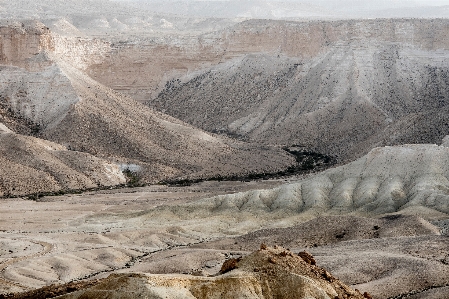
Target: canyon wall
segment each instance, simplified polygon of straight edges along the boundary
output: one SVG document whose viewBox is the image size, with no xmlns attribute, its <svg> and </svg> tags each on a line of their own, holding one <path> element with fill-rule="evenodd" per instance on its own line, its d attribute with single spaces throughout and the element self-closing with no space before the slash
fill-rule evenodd
<svg viewBox="0 0 449 299">
<path fill-rule="evenodd" d="M 25 61 L 46 50 L 50 51 L 54 49 L 54 43 L 49 29 L 41 23 L 37 22 L 21 23 L 15 22 L 6 26 L 0 26 L 0 63 L 10 65 L 23 65 Z"/>
<path fill-rule="evenodd" d="M 111 51 L 102 62 L 90 65 L 87 70 L 89 75 L 105 85 L 128 94 L 137 100 L 147 100 L 156 97 L 168 80 L 185 76 L 189 78 L 214 65 L 242 56 L 253 53 L 262 53 L 272 55 L 283 55 L 308 60 L 326 52 L 336 46 L 359 42 L 366 45 L 377 42 L 401 43 L 424 50 L 449 49 L 449 21 L 445 20 L 402 19 L 386 20 L 313 21 L 307 22 L 296 22 L 261 20 L 252 20 L 241 23 L 223 30 L 197 36 L 184 37 L 168 36 L 161 38 L 149 38 L 113 44 Z"/>
<path fill-rule="evenodd" d="M 148 101 L 148 105 L 208 131 L 226 133 L 252 141 L 280 145 L 301 145 L 311 150 L 336 156 L 342 161 L 348 161 L 367 153 L 376 146 L 412 143 L 438 143 L 448 132 L 448 120 L 446 111 L 449 107 L 449 66 L 447 62 L 448 52 L 449 21 L 443 20 L 377 20 L 300 23 L 256 20 L 242 23 L 224 33 L 216 47 L 226 46 L 226 55 L 233 58 L 223 63 L 168 83 L 158 97 Z"/>
</svg>

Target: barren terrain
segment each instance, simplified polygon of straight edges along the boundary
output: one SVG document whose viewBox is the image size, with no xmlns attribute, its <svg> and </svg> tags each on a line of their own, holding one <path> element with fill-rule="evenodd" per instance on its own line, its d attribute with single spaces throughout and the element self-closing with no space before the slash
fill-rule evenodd
<svg viewBox="0 0 449 299">
<path fill-rule="evenodd" d="M 56 36 L 40 22 L 11 23 L 3 28 L 1 55 L 4 66 L 1 70 L 0 93 L 0 119 L 4 128 L 55 142 L 71 151 L 85 152 L 107 160 L 126 170 L 129 165 L 136 165 L 140 183 L 155 183 L 164 179 L 176 177 L 203 177 L 222 176 L 263 172 L 275 172 L 286 168 L 294 163 L 294 158 L 281 149 L 245 143 L 220 136 L 213 135 L 142 105 L 131 98 L 113 90 L 95 81 L 83 72 L 83 64 L 94 62 L 102 56 L 102 47 L 108 47 L 103 43 L 93 40 L 75 45 L 76 41 Z M 8 193 L 23 195 L 40 191 L 54 191 L 55 188 L 46 186 L 44 181 L 36 180 L 43 183 L 40 187 Z M 14 170 L 4 176 L 13 181 L 16 174 Z M 61 189 L 67 190 L 69 186 L 62 184 Z M 123 183 L 123 179 L 115 184 Z M 74 46 L 77 50 L 72 52 Z"/>
<path fill-rule="evenodd" d="M 226 182 L 206 182 L 188 187 L 149 187 L 134 189 L 55 197 L 43 197 L 36 201 L 12 199 L 1 202 L 2 220 L 2 240 L 7 244 L 2 254 L 2 292 L 24 291 L 56 283 L 64 283 L 81 279 L 104 278 L 113 273 L 191 274 L 207 276 L 216 274 L 225 260 L 245 256 L 259 247 L 261 243 L 283 246 L 296 253 L 305 249 L 314 255 L 318 265 L 323 267 L 354 288 L 370 293 L 376 298 L 390 298 L 420 293 L 439 294 L 443 299 L 449 278 L 447 225 L 448 213 L 444 192 L 448 187 L 443 180 L 446 155 L 448 148 L 428 145 L 380 149 L 353 163 L 302 179 L 297 183 L 278 181 L 266 181 L 246 183 Z M 358 179 L 354 188 L 346 176 Z M 191 278 L 171 276 L 170 281 Z M 375 182 L 383 181 L 380 186 L 374 188 Z M 401 181 L 408 187 L 401 191 Z M 433 166 L 425 159 L 433 159 Z M 347 200 L 356 201 L 349 206 Z M 395 165 L 392 159 L 399 159 Z"/>
<path fill-rule="evenodd" d="M 375 3 L 363 0 L 281 2 L 269 0 L 222 1 L 0 0 L 0 298 L 259 298 L 377 298 L 449 298 L 449 63 L 449 10 L 438 0 L 426 5 L 402 1 Z M 370 19 L 374 17 L 404 17 L 392 19 Z"/>
<path fill-rule="evenodd" d="M 169 82 L 158 96 L 148 101 L 148 105 L 210 132 L 218 132 L 265 144 L 300 145 L 315 151 L 335 156 L 344 161 L 349 161 L 366 153 L 374 147 L 379 146 L 412 143 L 438 143 L 447 131 L 447 62 L 448 51 L 447 20 L 387 20 L 315 22 L 287 22 L 252 20 L 235 25 L 232 31 L 223 31 L 214 46 L 215 51 L 221 54 L 222 60 L 216 65 Z"/>
</svg>

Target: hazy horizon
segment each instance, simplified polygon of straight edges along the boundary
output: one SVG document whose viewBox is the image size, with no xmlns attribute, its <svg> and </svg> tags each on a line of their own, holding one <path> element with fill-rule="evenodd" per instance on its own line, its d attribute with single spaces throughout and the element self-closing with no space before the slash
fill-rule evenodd
<svg viewBox="0 0 449 299">
<path fill-rule="evenodd" d="M 290 2 L 319 5 L 338 6 L 351 5 L 355 6 L 380 7 L 390 7 L 407 6 L 411 7 L 428 6 L 442 6 L 449 5 L 449 0 L 435 0 L 430 3 L 426 0 L 382 0 L 374 2 L 371 0 L 266 0 L 266 2 Z M 111 1 L 130 2 L 196 2 L 230 2 L 235 0 L 113 0 Z M 256 0 L 241 0 L 238 2 L 250 2 Z"/>
<path fill-rule="evenodd" d="M 308 17 L 317 18 L 321 17 L 342 18 L 395 18 L 400 17 L 423 18 L 444 18 L 449 16 L 449 0 L 436 0 L 431 2 L 423 0 L 381 0 L 377 1 L 367 0 L 238 0 L 126 0 L 112 0 L 133 6 L 140 7 L 162 13 L 171 13 L 183 15 L 194 16 L 227 18 L 234 17 L 265 18 L 295 18 Z"/>
</svg>

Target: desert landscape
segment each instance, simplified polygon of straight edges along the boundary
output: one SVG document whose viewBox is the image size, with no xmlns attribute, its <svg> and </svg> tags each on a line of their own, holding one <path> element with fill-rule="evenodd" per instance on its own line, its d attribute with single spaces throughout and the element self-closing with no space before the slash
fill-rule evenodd
<svg viewBox="0 0 449 299">
<path fill-rule="evenodd" d="M 0 0 L 0 298 L 18 299 L 33 298 L 293 298 L 304 299 L 365 298 L 388 299 L 411 298 L 449 299 L 449 1 L 366 1 L 292 0 L 284 2 L 272 0 L 223 1 L 91 0 L 74 1 L 54 0 Z"/>
</svg>

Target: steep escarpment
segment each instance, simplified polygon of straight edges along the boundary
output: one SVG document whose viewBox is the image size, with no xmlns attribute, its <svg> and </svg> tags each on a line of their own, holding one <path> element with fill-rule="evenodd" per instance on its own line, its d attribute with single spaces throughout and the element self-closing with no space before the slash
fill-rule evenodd
<svg viewBox="0 0 449 299">
<path fill-rule="evenodd" d="M 345 161 L 361 156 L 376 146 L 412 143 L 438 143 L 449 131 L 446 109 L 448 105 L 448 75 L 449 66 L 446 62 L 449 46 L 447 32 L 448 22 L 444 20 L 371 20 L 366 21 L 313 22 L 303 23 L 264 21 L 250 21 L 242 23 L 223 34 L 221 47 L 225 48 L 227 57 L 232 59 L 207 69 L 196 76 L 191 76 L 169 81 L 158 97 L 149 101 L 149 105 L 208 131 L 228 133 L 253 141 L 270 144 L 301 145 L 313 150 L 336 156 Z M 233 59 L 230 52 L 234 55 L 244 55 Z"/>
<path fill-rule="evenodd" d="M 22 51 L 22 47 L 13 47 L 5 53 L 4 65 L 0 70 L 0 105 L 1 119 L 12 129 L 59 143 L 70 149 L 89 153 L 109 160 L 119 164 L 136 164 L 142 182 L 153 182 L 176 176 L 186 176 L 205 177 L 218 175 L 244 174 L 254 172 L 275 171 L 288 167 L 294 159 L 282 150 L 247 144 L 211 135 L 138 103 L 132 99 L 110 89 L 92 79 L 83 72 L 86 64 L 90 64 L 100 59 L 107 51 L 107 44 L 96 40 L 81 40 L 52 35 L 48 42 L 47 30 L 35 32 L 35 28 L 40 23 L 33 23 L 29 26 L 8 27 L 11 33 L 2 38 L 4 44 L 13 44 L 18 35 L 28 47 L 36 50 Z M 34 38 L 26 38 L 31 33 Z"/>
<path fill-rule="evenodd" d="M 384 20 L 354 20 L 327 22 L 323 21 L 298 22 L 263 20 L 251 20 L 239 23 L 228 28 L 200 34 L 196 36 L 169 35 L 143 38 L 137 41 L 125 36 L 114 42 L 111 51 L 103 61 L 89 66 L 88 73 L 92 78 L 109 87 L 126 93 L 139 101 L 152 100 L 169 80 L 183 77 L 192 78 L 195 74 L 199 75 L 213 66 L 247 54 L 264 53 L 272 56 L 283 55 L 296 58 L 311 59 L 332 49 L 341 42 L 345 44 L 355 41 L 376 41 L 407 44 L 428 50 L 447 49 L 447 20 L 426 20 L 386 19 Z"/>
<path fill-rule="evenodd" d="M 53 47 L 52 39 L 50 31 L 45 25 L 40 22 L 34 21 L 18 22 L 20 21 L 4 21 L 1 22 L 0 33 L 1 38 L 0 45 L 0 60 L 1 64 L 26 66 L 26 62 L 34 56 L 39 54 L 44 50 L 51 50 Z"/>
</svg>

